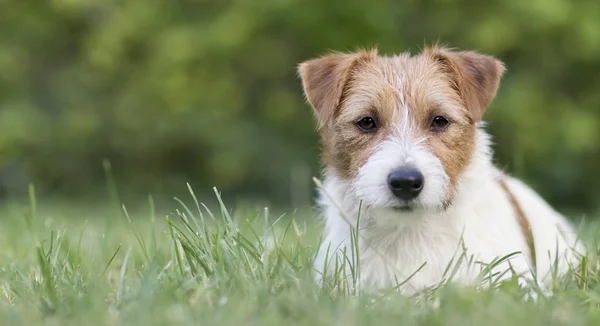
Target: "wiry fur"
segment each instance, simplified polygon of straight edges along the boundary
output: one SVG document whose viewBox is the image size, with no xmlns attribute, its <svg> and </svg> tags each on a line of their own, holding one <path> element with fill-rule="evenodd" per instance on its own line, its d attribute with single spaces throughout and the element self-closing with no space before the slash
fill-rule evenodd
<svg viewBox="0 0 600 326">
<path fill-rule="evenodd" d="M 468 283 L 475 280 L 483 266 L 474 262 L 486 263 L 515 252 L 521 253 L 498 265 L 495 271 L 504 272 L 510 269 L 531 277 L 532 268 L 525 234 L 521 230 L 515 210 L 499 183 L 499 178 L 505 178 L 509 189 L 517 199 L 531 227 L 536 250 L 537 277 L 546 280 L 557 257 L 559 272 L 565 272 L 574 258 L 572 247 L 578 246 L 572 226 L 531 189 L 516 179 L 504 176 L 492 163 L 489 137 L 482 128 L 481 116 L 496 92 L 504 69 L 502 63 L 494 58 L 473 52 L 455 52 L 438 48 L 429 48 L 417 56 L 402 55 L 391 57 L 378 56 L 374 51 L 331 55 L 305 62 L 299 68 L 305 92 L 318 117 L 323 148 L 323 160 L 326 166 L 320 200 L 326 220 L 325 239 L 315 262 L 317 273 L 331 272 L 336 264 L 346 260 L 345 277 L 351 277 L 351 264 L 360 265 L 359 283 L 369 288 L 396 286 L 422 267 L 401 289 L 407 294 L 442 282 L 449 263 L 460 261 L 455 279 Z M 389 190 L 386 180 L 390 171 L 404 166 L 415 166 L 425 177 L 424 188 L 417 198 L 409 202 L 400 201 Z M 354 123 L 364 116 L 375 117 L 379 126 L 376 133 L 364 133 L 357 129 Z M 443 132 L 435 132 L 430 130 L 431 116 L 444 115 L 452 122 Z M 353 239 L 352 232 L 358 224 L 358 263 L 349 257 Z"/>
</svg>

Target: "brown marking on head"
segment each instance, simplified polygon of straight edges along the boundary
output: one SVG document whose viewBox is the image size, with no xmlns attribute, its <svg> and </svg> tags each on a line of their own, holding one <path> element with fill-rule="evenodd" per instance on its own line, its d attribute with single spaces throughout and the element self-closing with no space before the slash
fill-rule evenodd
<svg viewBox="0 0 600 326">
<path fill-rule="evenodd" d="M 323 148 L 323 162 L 337 175 L 345 179 L 355 178 L 359 170 L 383 141 L 396 137 L 423 138 L 422 144 L 440 160 L 450 180 L 451 196 L 461 174 L 468 165 L 475 149 L 476 122 L 480 120 L 482 113 L 495 95 L 503 69 L 502 64 L 494 58 L 471 52 L 455 52 L 438 48 L 429 48 L 415 56 L 404 54 L 392 57 L 376 56 L 373 51 L 368 55 L 364 52 L 353 54 L 337 54 L 316 59 L 300 65 L 300 71 L 307 97 L 315 110 L 323 128 L 320 129 Z M 365 133 L 355 125 L 362 117 L 372 117 L 377 123 L 377 132 Z M 431 130 L 432 119 L 437 116 L 444 116 L 451 123 L 443 130 Z M 412 123 L 410 136 L 402 127 Z"/>
<path fill-rule="evenodd" d="M 498 60 L 493 57 L 485 55 L 472 51 L 460 51 L 456 52 L 437 47 L 425 48 L 424 54 L 430 56 L 441 65 L 444 70 L 450 77 L 453 83 L 453 87 L 460 93 L 464 106 L 471 112 L 473 117 L 476 121 L 480 120 L 485 110 L 496 95 L 501 78 L 505 70 L 504 65 Z"/>
<path fill-rule="evenodd" d="M 314 109 L 319 122 L 320 127 L 326 124 L 335 114 L 343 95 L 347 83 L 353 70 L 375 58 L 377 54 L 376 50 L 365 51 L 361 50 L 354 53 L 335 53 L 327 55 L 301 63 L 297 69 L 302 80 L 304 92 L 308 101 Z"/>
</svg>

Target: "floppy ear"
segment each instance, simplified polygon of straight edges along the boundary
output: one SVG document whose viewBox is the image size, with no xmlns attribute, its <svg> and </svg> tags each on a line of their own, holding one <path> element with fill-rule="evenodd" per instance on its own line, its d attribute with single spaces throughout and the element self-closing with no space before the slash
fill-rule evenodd
<svg viewBox="0 0 600 326">
<path fill-rule="evenodd" d="M 456 52 L 448 50 L 436 48 L 430 48 L 425 50 L 428 53 L 441 65 L 443 70 L 450 75 L 453 85 L 460 95 L 463 101 L 465 106 L 472 114 L 473 119 L 477 121 L 481 120 L 482 115 L 495 96 L 499 86 L 500 80 L 505 70 L 503 63 L 494 57 L 471 51 L 464 51 Z"/>
<path fill-rule="evenodd" d="M 354 53 L 337 53 L 331 54 L 304 62 L 299 65 L 298 71 L 302 81 L 304 92 L 308 101 L 314 109 L 320 127 L 326 124 L 335 113 L 343 96 L 344 88 L 350 77 L 353 69 L 360 64 L 370 60 L 376 56 L 376 50 L 370 51 L 361 51 Z"/>
</svg>

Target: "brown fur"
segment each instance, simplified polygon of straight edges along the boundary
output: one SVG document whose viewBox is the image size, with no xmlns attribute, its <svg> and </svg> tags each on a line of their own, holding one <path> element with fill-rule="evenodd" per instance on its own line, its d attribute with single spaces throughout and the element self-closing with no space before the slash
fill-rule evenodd
<svg viewBox="0 0 600 326">
<path fill-rule="evenodd" d="M 398 132 L 398 126 L 403 123 L 403 108 L 407 107 L 417 137 L 425 137 L 425 144 L 441 161 L 454 188 L 460 175 L 470 161 L 475 147 L 475 122 L 479 121 L 485 109 L 495 95 L 504 68 L 497 59 L 472 52 L 455 52 L 438 48 L 427 48 L 420 54 L 412 57 L 407 54 L 391 57 L 377 56 L 375 51 L 362 51 L 352 54 L 335 54 L 308 61 L 299 66 L 305 92 L 319 119 L 324 163 L 342 178 L 353 179 L 380 142 Z M 379 129 L 374 133 L 364 133 L 354 125 L 357 121 L 366 116 L 375 118 Z M 431 120 L 437 115 L 442 115 L 451 122 L 447 129 L 440 131 L 430 131 Z"/>
<path fill-rule="evenodd" d="M 313 59 L 300 64 L 298 70 L 302 80 L 306 96 L 308 100 L 314 109 L 321 126 L 333 116 L 339 105 L 345 85 L 352 71 L 355 67 L 370 61 L 378 55 L 374 49 L 373 51 L 360 51 L 353 53 L 336 53 L 327 55 L 320 58 Z"/>
<path fill-rule="evenodd" d="M 498 89 L 501 77 L 505 70 L 504 66 L 501 62 L 490 56 L 483 55 L 472 51 L 454 52 L 436 47 L 425 49 L 424 53 L 431 56 L 441 64 L 452 79 L 453 86 L 461 95 L 464 105 L 471 113 L 475 120 L 480 120 L 485 110 L 494 97 Z"/>
<path fill-rule="evenodd" d="M 526 217 L 524 212 L 516 197 L 510 190 L 507 184 L 504 175 L 498 180 L 501 187 L 505 193 L 514 211 L 519 225 L 521 229 L 523 235 L 526 240 L 529 252 L 528 251 L 529 261 L 531 262 L 534 272 L 536 272 L 537 265 L 536 262 L 536 258 L 535 241 L 534 241 L 530 223 Z"/>
</svg>

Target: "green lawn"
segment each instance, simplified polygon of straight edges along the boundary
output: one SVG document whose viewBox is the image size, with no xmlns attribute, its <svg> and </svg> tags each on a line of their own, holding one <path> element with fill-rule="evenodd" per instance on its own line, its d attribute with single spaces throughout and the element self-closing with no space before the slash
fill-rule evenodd
<svg viewBox="0 0 600 326">
<path fill-rule="evenodd" d="M 491 289 L 459 288 L 452 286 L 439 287 L 416 297 L 407 298 L 390 291 L 368 294 L 350 294 L 334 280 L 321 290 L 311 282 L 310 263 L 319 241 L 319 223 L 311 216 L 271 216 L 267 210 L 233 212 L 217 205 L 211 212 L 191 196 L 180 203 L 173 201 L 172 207 L 154 209 L 151 200 L 145 209 L 116 210 L 114 205 L 96 205 L 87 209 L 81 205 L 58 205 L 35 201 L 34 196 L 28 204 L 5 204 L 0 215 L 0 319 L 0 325 L 156 325 L 196 324 L 233 325 L 427 325 L 431 324 L 464 325 L 600 325 L 600 291 L 594 288 L 599 277 L 596 263 L 586 262 L 586 268 L 554 283 L 554 297 L 539 299 L 538 303 L 525 300 L 528 290 L 520 289 L 514 281 L 494 285 Z M 600 239 L 593 223 L 585 229 L 586 240 Z M 155 213 L 163 210 L 172 211 L 168 216 Z"/>
</svg>

